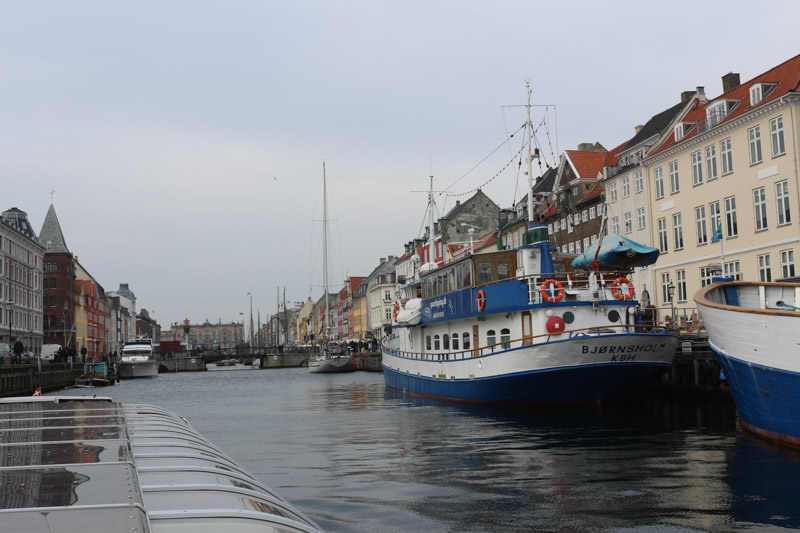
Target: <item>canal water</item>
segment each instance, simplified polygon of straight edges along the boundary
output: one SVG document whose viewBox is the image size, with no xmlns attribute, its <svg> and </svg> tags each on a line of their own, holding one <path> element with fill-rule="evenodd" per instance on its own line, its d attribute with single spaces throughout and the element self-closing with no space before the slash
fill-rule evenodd
<svg viewBox="0 0 800 533">
<path fill-rule="evenodd" d="M 58 394 L 108 395 L 122 402 L 156 404 L 186 417 L 193 426 L 243 466 L 331 532 L 477 532 L 586 531 L 657 532 L 712 531 L 769 531 L 800 528 L 800 454 L 739 434 L 734 405 L 722 400 L 635 400 L 601 408 L 561 409 L 516 409 L 467 406 L 411 398 L 384 389 L 383 375 L 363 372 L 335 375 L 310 374 L 306 369 L 275 369 L 162 374 L 155 378 L 127 381 L 106 389 L 75 389 Z"/>
</svg>

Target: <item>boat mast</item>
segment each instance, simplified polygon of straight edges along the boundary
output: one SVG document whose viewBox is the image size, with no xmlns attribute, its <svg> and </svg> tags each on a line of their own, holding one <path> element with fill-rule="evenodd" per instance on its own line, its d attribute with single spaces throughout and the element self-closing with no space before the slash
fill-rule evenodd
<svg viewBox="0 0 800 533">
<path fill-rule="evenodd" d="M 532 166 L 532 133 L 531 110 L 531 98 L 532 90 L 530 86 L 530 80 L 526 80 L 527 101 L 526 108 L 526 121 L 527 145 L 527 163 L 528 185 L 528 200 L 527 204 L 528 214 L 528 223 L 534 223 L 534 207 L 532 193 L 533 189 Z"/>
<path fill-rule="evenodd" d="M 433 197 L 433 176 L 431 173 L 430 178 L 430 188 L 428 198 L 429 229 L 429 263 L 436 265 L 434 251 L 434 227 L 433 204 L 434 206 Z"/>
<path fill-rule="evenodd" d="M 327 343 L 329 336 L 329 332 L 328 315 L 329 311 L 328 306 L 328 273 L 327 250 L 327 239 L 328 235 L 327 226 L 327 200 L 326 177 L 326 172 L 325 161 L 323 161 L 323 284 L 325 300 L 324 325 L 325 342 Z"/>
</svg>

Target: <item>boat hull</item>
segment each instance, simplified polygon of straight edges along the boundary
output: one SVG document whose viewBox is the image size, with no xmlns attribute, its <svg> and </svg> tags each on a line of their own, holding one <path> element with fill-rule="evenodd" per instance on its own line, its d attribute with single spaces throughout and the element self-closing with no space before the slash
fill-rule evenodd
<svg viewBox="0 0 800 533">
<path fill-rule="evenodd" d="M 356 370 L 355 359 L 348 357 L 330 357 L 332 358 L 320 359 L 313 359 L 309 360 L 308 366 L 310 373 L 337 373 L 352 372 Z"/>
<path fill-rule="evenodd" d="M 724 373 L 744 428 L 765 439 L 800 448 L 800 350 L 800 312 L 785 309 L 778 304 L 784 302 L 797 306 L 800 299 L 800 285 L 781 283 L 722 282 L 706 287 L 694 297 L 709 336 L 709 345 L 716 354 Z"/>
<path fill-rule="evenodd" d="M 678 342 L 678 336 L 667 334 L 619 334 L 594 337 L 578 337 L 501 351 L 491 354 L 472 357 L 467 354 L 456 360 L 442 360 L 434 353 L 429 360 L 404 357 L 387 346 L 383 354 L 383 369 L 387 387 L 411 394 L 463 402 L 515 404 L 596 403 L 637 392 L 669 370 Z"/>
<path fill-rule="evenodd" d="M 123 379 L 138 378 L 153 377 L 158 375 L 158 369 L 159 365 L 157 361 L 147 361 L 127 362 L 123 361 L 117 365 L 119 376 Z"/>
</svg>

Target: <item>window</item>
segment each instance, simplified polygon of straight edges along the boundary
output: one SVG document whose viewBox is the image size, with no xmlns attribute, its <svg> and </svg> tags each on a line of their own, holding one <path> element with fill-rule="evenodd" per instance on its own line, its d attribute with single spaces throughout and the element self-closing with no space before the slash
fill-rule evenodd
<svg viewBox="0 0 800 533">
<path fill-rule="evenodd" d="M 697 151 L 692 153 L 692 171 L 693 185 L 695 186 L 703 184 L 703 171 L 702 156 L 701 151 Z"/>
<path fill-rule="evenodd" d="M 628 198 L 630 195 L 630 178 L 631 177 L 627 176 L 622 179 L 622 194 L 623 198 Z"/>
<path fill-rule="evenodd" d="M 685 270 L 676 270 L 677 300 L 679 302 L 686 302 L 687 298 L 687 294 L 686 277 Z"/>
<path fill-rule="evenodd" d="M 675 194 L 679 192 L 679 186 L 678 165 L 677 161 L 669 162 L 669 168 L 670 186 L 671 194 Z"/>
<path fill-rule="evenodd" d="M 661 276 L 662 300 L 663 303 L 672 303 L 670 300 L 668 287 L 670 283 L 670 277 L 669 273 L 662 273 Z"/>
<path fill-rule="evenodd" d="M 739 280 L 741 276 L 740 267 L 740 261 L 734 261 L 728 262 L 724 264 L 724 275 L 727 277 L 731 277 L 735 280 Z"/>
<path fill-rule="evenodd" d="M 598 238 L 596 234 L 594 235 L 592 235 L 591 238 L 590 242 L 593 243 L 595 243 L 596 242 Z"/>
<path fill-rule="evenodd" d="M 781 256 L 781 261 L 782 277 L 794 277 L 795 273 L 794 256 L 793 249 L 788 249 L 780 252 Z"/>
<path fill-rule="evenodd" d="M 754 106 L 761 102 L 763 95 L 762 84 L 756 84 L 750 88 L 750 102 L 751 106 Z"/>
<path fill-rule="evenodd" d="M 437 334 L 438 335 L 434 335 L 434 350 L 438 351 L 441 350 L 440 336 Z"/>
<path fill-rule="evenodd" d="M 562 231 L 566 229 L 566 219 L 562 218 L 560 222 L 560 228 Z"/>
<path fill-rule="evenodd" d="M 570 242 L 568 245 L 568 252 L 571 254 L 575 253 L 574 244 L 574 242 Z"/>
<path fill-rule="evenodd" d="M 496 335 L 495 330 L 488 330 L 486 334 L 486 340 L 487 346 L 491 346 L 495 344 L 496 344 Z"/>
<path fill-rule="evenodd" d="M 450 347 L 450 338 L 448 334 L 444 334 L 443 337 L 443 349 L 449 351 Z"/>
<path fill-rule="evenodd" d="M 624 212 L 624 230 L 626 234 L 628 234 L 632 232 L 632 216 L 630 212 L 626 212 L 625 214 Z"/>
<path fill-rule="evenodd" d="M 593 206 L 589 208 L 589 217 L 590 219 L 594 219 L 596 217 L 595 210 L 595 206 Z"/>
<path fill-rule="evenodd" d="M 617 200 L 617 186 L 616 182 L 612 182 L 614 183 L 609 184 L 609 202 L 614 204 Z"/>
<path fill-rule="evenodd" d="M 584 250 L 588 248 L 590 245 L 590 241 L 589 237 L 585 237 L 583 240 L 583 246 Z"/>
<path fill-rule="evenodd" d="M 615 234 L 619 234 L 619 222 L 618 217 L 613 217 L 612 220 L 612 233 Z"/>
<path fill-rule="evenodd" d="M 581 217 L 580 213 L 575 213 L 573 216 L 573 225 L 575 226 L 579 225 L 581 221 Z"/>
<path fill-rule="evenodd" d="M 731 139 L 730 138 L 723 140 L 720 144 L 721 149 L 722 171 L 722 175 L 725 175 L 729 173 L 733 172 L 732 157 Z"/>
<path fill-rule="evenodd" d="M 660 252 L 664 253 L 668 251 L 667 236 L 667 229 L 666 218 L 660 218 L 657 222 L 659 249 Z"/>
<path fill-rule="evenodd" d="M 566 219 L 567 223 L 567 229 L 568 233 L 572 233 L 573 231 L 572 215 L 570 214 L 568 214 Z"/>
<path fill-rule="evenodd" d="M 497 265 L 498 280 L 507 279 L 509 276 L 510 265 L 509 262 L 499 262 Z"/>
<path fill-rule="evenodd" d="M 721 224 L 721 214 L 719 201 L 715 201 L 711 203 L 710 202 L 709 206 L 710 228 L 714 233 Z"/>
<path fill-rule="evenodd" d="M 431 341 L 431 337 L 429 334 L 426 338 L 426 348 L 429 352 L 431 349 L 432 345 Z"/>
<path fill-rule="evenodd" d="M 790 206 L 789 199 L 788 180 L 784 180 L 775 184 L 776 192 L 776 201 L 778 213 L 778 226 L 786 225 L 791 223 Z"/>
<path fill-rule="evenodd" d="M 481 284 L 489 283 L 491 280 L 491 263 L 484 262 L 480 262 L 478 265 L 478 283 Z"/>
<path fill-rule="evenodd" d="M 578 254 L 580 254 L 582 250 L 581 249 L 581 242 L 582 241 L 578 240 L 576 241 L 575 242 L 575 252 Z"/>
<path fill-rule="evenodd" d="M 464 332 L 462 336 L 463 344 L 463 349 L 467 350 L 470 349 L 470 334 L 466 332 Z"/>
<path fill-rule="evenodd" d="M 581 214 L 582 222 L 587 222 L 588 220 L 588 214 L 587 210 L 583 210 Z"/>
<path fill-rule="evenodd" d="M 654 170 L 654 179 L 655 195 L 656 199 L 660 199 L 664 197 L 663 169 L 662 167 L 659 167 Z"/>
<path fill-rule="evenodd" d="M 760 137 L 760 126 L 756 126 L 748 130 L 749 145 L 750 151 L 750 164 L 754 165 L 762 162 L 761 135 Z"/>
<path fill-rule="evenodd" d="M 682 213 L 677 213 L 672 215 L 673 228 L 674 232 L 674 249 L 677 250 L 683 249 L 682 217 Z"/>
<path fill-rule="evenodd" d="M 452 337 L 452 348 L 455 352 L 459 350 L 459 336 L 456 332 Z"/>
<path fill-rule="evenodd" d="M 757 255 L 759 278 L 760 282 L 772 282 L 770 260 L 770 254 Z"/>
<path fill-rule="evenodd" d="M 645 210 L 644 206 L 637 209 L 637 230 L 644 230 L 646 226 L 646 221 Z"/>
<path fill-rule="evenodd" d="M 782 115 L 770 120 L 770 127 L 772 146 L 772 156 L 775 157 L 785 154 L 785 146 Z"/>
<path fill-rule="evenodd" d="M 735 197 L 729 197 L 725 199 L 725 207 L 726 225 L 727 237 L 729 238 L 738 236 L 738 226 Z"/>
<path fill-rule="evenodd" d="M 708 267 L 700 267 L 700 278 L 701 288 L 706 286 L 712 283 L 712 277 L 709 271 Z"/>
<path fill-rule="evenodd" d="M 507 349 L 506 350 L 510 349 L 510 330 L 506 328 L 503 328 L 500 333 L 501 337 L 500 339 L 503 344 L 503 349 Z"/>
<path fill-rule="evenodd" d="M 695 208 L 696 225 L 697 237 L 697 245 L 703 245 L 707 244 L 708 240 L 707 228 L 706 221 L 706 211 L 705 206 L 700 206 Z"/>
<path fill-rule="evenodd" d="M 553 231 L 552 224 L 548 224 L 547 229 L 548 227 L 548 234 L 551 235 L 552 235 Z"/>
<path fill-rule="evenodd" d="M 713 180 L 717 178 L 716 146 L 712 145 L 705 148 L 706 163 L 707 179 L 709 181 Z"/>
<path fill-rule="evenodd" d="M 768 229 L 766 198 L 765 187 L 760 187 L 753 191 L 754 212 L 755 218 L 755 231 L 761 231 Z"/>
<path fill-rule="evenodd" d="M 644 182 L 643 177 L 643 172 L 640 170 L 635 173 L 635 187 L 636 193 L 640 193 L 643 192 L 643 186 Z"/>
</svg>

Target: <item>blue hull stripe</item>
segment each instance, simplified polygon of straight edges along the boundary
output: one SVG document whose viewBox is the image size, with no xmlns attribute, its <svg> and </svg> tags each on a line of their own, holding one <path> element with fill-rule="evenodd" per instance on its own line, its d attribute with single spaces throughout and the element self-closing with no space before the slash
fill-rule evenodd
<svg viewBox="0 0 800 533">
<path fill-rule="evenodd" d="M 417 395 L 465 402 L 488 403 L 576 403 L 599 402 L 618 396 L 622 396 L 637 392 L 669 369 L 669 364 L 638 364 L 613 363 L 525 372 L 489 378 L 450 380 L 411 375 L 383 366 L 387 387 Z"/>
<path fill-rule="evenodd" d="M 800 374 L 754 364 L 723 354 L 715 350 L 726 377 L 738 411 L 742 420 L 751 426 L 792 439 L 800 438 Z"/>
</svg>

